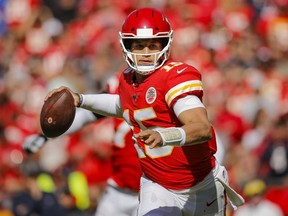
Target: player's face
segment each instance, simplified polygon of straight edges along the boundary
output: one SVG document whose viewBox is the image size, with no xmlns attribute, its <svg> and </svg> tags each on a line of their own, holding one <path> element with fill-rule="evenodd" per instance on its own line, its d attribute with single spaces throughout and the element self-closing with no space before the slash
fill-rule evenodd
<svg viewBox="0 0 288 216">
<path fill-rule="evenodd" d="M 160 40 L 156 39 L 138 39 L 133 41 L 131 45 L 131 51 L 134 55 L 135 53 L 134 57 L 135 63 L 136 61 L 138 65 L 145 65 L 154 64 L 155 61 L 158 57 L 159 53 L 163 48 L 161 43 Z"/>
</svg>

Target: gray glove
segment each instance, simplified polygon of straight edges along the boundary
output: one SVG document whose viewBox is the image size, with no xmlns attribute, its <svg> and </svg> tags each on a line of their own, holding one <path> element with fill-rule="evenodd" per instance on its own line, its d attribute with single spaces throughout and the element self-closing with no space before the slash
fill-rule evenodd
<svg viewBox="0 0 288 216">
<path fill-rule="evenodd" d="M 39 151 L 44 145 L 48 139 L 47 137 L 42 134 L 35 134 L 28 136 L 24 141 L 22 145 L 23 150 L 29 154 L 35 153 Z"/>
</svg>

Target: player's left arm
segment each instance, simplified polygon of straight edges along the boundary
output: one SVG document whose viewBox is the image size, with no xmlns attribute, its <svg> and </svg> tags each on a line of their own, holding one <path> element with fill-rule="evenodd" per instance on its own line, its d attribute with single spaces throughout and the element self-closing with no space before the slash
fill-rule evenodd
<svg viewBox="0 0 288 216">
<path fill-rule="evenodd" d="M 175 146 L 179 146 L 199 144 L 207 141 L 211 139 L 212 135 L 211 125 L 208 119 L 206 110 L 204 106 L 198 97 L 194 96 L 187 96 L 184 98 L 179 100 L 174 106 L 174 111 L 177 116 L 179 120 L 184 126 L 177 127 L 149 129 L 142 131 L 138 134 L 134 135 L 136 139 L 140 139 L 144 141 L 151 148 L 168 145 Z"/>
<path fill-rule="evenodd" d="M 178 118 L 184 126 L 180 127 L 184 130 L 185 134 L 185 143 L 182 145 L 188 145 L 199 144 L 210 140 L 212 137 L 211 123 L 209 122 L 206 109 L 202 107 L 196 107 L 198 108 L 189 109 L 182 112 L 178 117 Z"/>
<path fill-rule="evenodd" d="M 201 74 L 194 68 L 183 65 L 173 67 L 173 65 L 168 70 L 170 75 L 167 86 L 167 92 L 165 98 L 167 104 L 174 112 L 178 119 L 182 123 L 182 127 L 159 128 L 144 130 L 139 133 L 134 135 L 136 139 L 140 139 L 146 143 L 151 148 L 168 145 L 175 146 L 192 145 L 205 142 L 211 139 L 212 133 L 211 125 L 208 119 L 206 109 L 201 100 L 203 93 L 203 88 L 201 80 Z"/>
</svg>

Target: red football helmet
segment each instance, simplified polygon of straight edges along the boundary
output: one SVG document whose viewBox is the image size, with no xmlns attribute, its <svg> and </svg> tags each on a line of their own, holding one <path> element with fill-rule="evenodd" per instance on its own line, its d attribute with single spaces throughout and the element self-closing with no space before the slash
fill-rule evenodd
<svg viewBox="0 0 288 216">
<path fill-rule="evenodd" d="M 170 52 L 170 48 L 173 37 L 173 31 L 167 18 L 160 12 L 152 8 L 143 8 L 132 11 L 128 16 L 123 24 L 121 32 L 119 32 L 120 42 L 124 55 L 124 57 L 129 66 L 134 69 L 138 73 L 144 75 L 148 75 L 155 71 L 158 68 L 162 66 L 169 57 Z M 136 54 L 130 51 L 131 40 L 136 39 L 152 39 L 155 38 L 160 39 L 162 44 L 163 48 L 160 52 L 153 53 L 154 57 L 154 63 L 151 65 L 138 65 L 136 59 L 136 55 L 144 55 L 142 54 Z"/>
</svg>

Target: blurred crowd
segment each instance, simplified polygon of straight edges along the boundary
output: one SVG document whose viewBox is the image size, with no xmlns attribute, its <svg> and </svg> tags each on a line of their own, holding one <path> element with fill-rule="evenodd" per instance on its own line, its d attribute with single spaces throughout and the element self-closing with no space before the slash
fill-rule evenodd
<svg viewBox="0 0 288 216">
<path fill-rule="evenodd" d="M 221 148 L 218 160 L 228 168 L 232 186 L 246 198 L 259 194 L 258 190 L 248 190 L 246 185 L 258 178 L 265 183 L 265 197 L 280 208 L 284 215 L 288 215 L 287 201 L 288 197 L 288 0 L 132 0 L 128 1 L 104 0 L 0 0 L 0 186 L 0 215 L 30 215 L 30 207 L 37 207 L 41 215 L 92 215 L 102 194 L 111 171 L 110 164 L 113 131 L 111 119 L 107 118 L 84 128 L 76 134 L 51 139 L 41 151 L 30 156 L 24 153 L 21 145 L 28 135 L 41 132 L 39 121 L 39 115 L 45 95 L 53 88 L 65 85 L 77 92 L 86 93 L 96 93 L 104 89 L 107 78 L 126 66 L 119 43 L 118 33 L 125 18 L 133 9 L 141 7 L 154 7 L 162 11 L 169 19 L 174 31 L 174 40 L 171 54 L 173 59 L 189 63 L 201 71 L 204 85 L 204 103 L 208 110 L 210 119 L 216 130 Z M 15 205 L 25 201 L 26 205 Z"/>
</svg>

